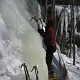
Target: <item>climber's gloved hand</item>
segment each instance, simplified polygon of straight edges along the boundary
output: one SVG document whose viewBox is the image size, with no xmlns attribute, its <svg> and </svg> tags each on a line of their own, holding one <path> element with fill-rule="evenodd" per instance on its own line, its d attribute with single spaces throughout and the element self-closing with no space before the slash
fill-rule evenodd
<svg viewBox="0 0 80 80">
<path fill-rule="evenodd" d="M 41 34 L 39 35 L 43 35 L 44 31 L 43 29 L 38 29 L 38 32 Z"/>
</svg>

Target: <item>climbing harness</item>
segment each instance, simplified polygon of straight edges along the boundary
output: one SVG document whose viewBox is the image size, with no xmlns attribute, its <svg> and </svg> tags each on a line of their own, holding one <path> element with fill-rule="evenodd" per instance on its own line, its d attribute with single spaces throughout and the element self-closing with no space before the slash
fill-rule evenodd
<svg viewBox="0 0 80 80">
<path fill-rule="evenodd" d="M 25 74 L 26 80 L 31 80 L 29 74 L 27 67 L 25 63 L 24 62 L 21 66 L 21 68 L 24 67 Z"/>
<path fill-rule="evenodd" d="M 31 71 L 32 73 L 33 69 L 35 69 L 36 80 L 39 80 L 38 71 L 37 66 L 33 66 L 32 70 Z"/>
</svg>

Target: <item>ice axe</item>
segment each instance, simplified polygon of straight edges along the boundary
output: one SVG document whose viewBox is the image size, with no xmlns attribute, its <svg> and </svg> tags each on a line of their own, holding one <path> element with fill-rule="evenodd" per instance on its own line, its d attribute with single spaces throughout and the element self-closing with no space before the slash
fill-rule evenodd
<svg viewBox="0 0 80 80">
<path fill-rule="evenodd" d="M 27 67 L 25 63 L 24 62 L 21 66 L 21 68 L 24 67 L 25 74 L 26 80 L 31 80 L 29 74 Z"/>
<path fill-rule="evenodd" d="M 33 69 L 35 69 L 36 79 L 37 80 L 39 80 L 38 71 L 37 66 L 33 66 L 32 70 L 31 71 L 32 73 Z"/>
<path fill-rule="evenodd" d="M 34 20 L 33 19 L 37 22 L 38 28 L 39 29 L 40 28 L 37 18 L 36 20 L 36 16 L 32 17 L 30 21 Z"/>
</svg>

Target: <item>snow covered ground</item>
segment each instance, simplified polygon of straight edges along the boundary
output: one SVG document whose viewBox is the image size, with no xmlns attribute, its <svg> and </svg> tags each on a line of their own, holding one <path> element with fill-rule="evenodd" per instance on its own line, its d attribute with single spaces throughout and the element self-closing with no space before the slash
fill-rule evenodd
<svg viewBox="0 0 80 80">
<path fill-rule="evenodd" d="M 54 60 L 53 58 L 54 69 L 56 70 L 54 70 L 58 77 L 62 76 L 61 72 L 60 71 L 60 67 L 58 62 L 61 60 L 61 64 L 63 65 L 64 63 L 67 71 L 67 79 L 65 80 L 80 80 L 80 57 L 79 53 L 80 55 L 80 50 L 78 48 L 76 55 L 76 62 L 74 66 L 73 63 L 73 59 L 72 58 L 68 58 L 66 55 L 62 54 L 61 54 L 59 46 L 57 44 L 57 50 L 54 54 L 54 58 L 53 56 Z M 78 54 L 77 55 L 77 53 L 78 53 Z"/>
<path fill-rule="evenodd" d="M 80 80 L 80 56 L 77 56 L 76 59 L 75 65 L 73 65 L 73 59 L 72 58 L 68 58 L 67 56 L 62 54 L 63 59 L 65 63 L 67 71 L 67 80 Z M 78 51 L 78 54 L 80 54 L 80 51 Z M 77 54 L 77 53 L 76 52 L 76 54 Z"/>
<path fill-rule="evenodd" d="M 32 28 L 38 29 L 37 28 L 37 26 L 35 21 L 34 20 L 31 24 L 30 20 L 32 17 L 31 11 L 29 14 L 29 12 L 30 10 L 28 5 L 26 4 L 26 0 L 0 0 L 0 80 L 25 80 L 25 75 L 23 69 L 19 69 L 21 68 L 19 66 L 24 62 L 26 62 L 28 66 L 30 74 L 31 74 L 31 78 L 34 80 L 37 80 L 33 77 L 35 76 L 34 71 L 32 74 L 30 70 L 31 70 L 33 66 L 38 64 L 39 74 L 40 80 L 47 80 L 48 78 L 47 71 L 47 67 L 45 61 L 45 51 L 42 47 L 42 44 L 40 36 L 37 32 L 37 31 Z M 61 54 L 66 66 L 68 73 L 68 79 L 66 80 L 80 80 L 80 52 L 78 49 L 78 53 L 79 55 L 77 57 L 76 64 L 74 67 L 72 64 L 72 59 L 67 58 L 66 56 Z M 40 16 L 33 6 L 31 6 L 35 14 Z M 33 4 L 37 3 L 37 2 L 38 1 L 34 0 L 35 1 L 31 0 L 35 3 Z M 59 57 L 56 54 L 54 55 L 57 57 Z M 37 4 L 35 5 L 38 6 Z M 59 75 L 61 75 L 60 73 Z M 60 54 L 60 51 L 59 52 Z"/>
</svg>

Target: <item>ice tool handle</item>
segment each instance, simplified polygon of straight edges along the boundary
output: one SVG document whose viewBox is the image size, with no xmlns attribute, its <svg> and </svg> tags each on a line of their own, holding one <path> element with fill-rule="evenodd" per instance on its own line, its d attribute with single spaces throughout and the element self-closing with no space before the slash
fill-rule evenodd
<svg viewBox="0 0 80 80">
<path fill-rule="evenodd" d="M 24 67 L 25 74 L 26 80 L 31 80 L 29 74 L 27 67 L 25 63 L 24 62 L 21 66 L 21 68 Z"/>
<path fill-rule="evenodd" d="M 37 66 L 33 66 L 32 70 L 30 71 L 32 72 L 34 68 L 35 70 L 36 80 L 39 80 L 38 71 L 38 70 Z"/>
<path fill-rule="evenodd" d="M 36 16 L 32 17 L 30 21 L 34 20 L 33 19 L 37 22 L 38 28 L 39 29 L 40 28 L 37 18 L 36 20 Z"/>
<path fill-rule="evenodd" d="M 40 28 L 40 26 L 38 22 L 40 20 L 42 27 L 43 30 L 43 25 L 42 18 L 38 18 L 37 20 L 35 15 L 34 17 L 32 17 L 30 21 L 34 20 L 33 19 L 37 22 L 38 28 L 39 30 Z"/>
</svg>

